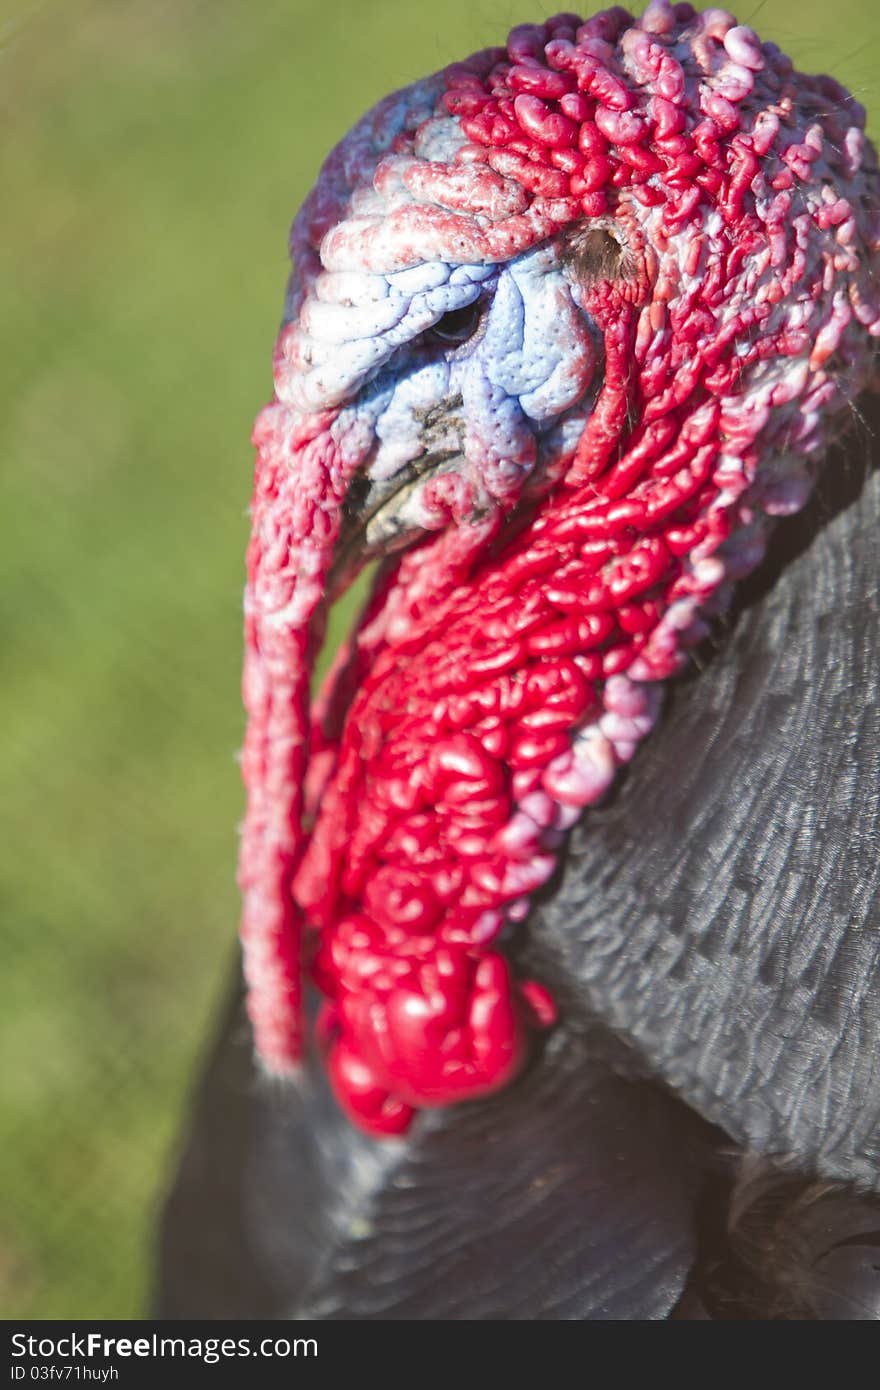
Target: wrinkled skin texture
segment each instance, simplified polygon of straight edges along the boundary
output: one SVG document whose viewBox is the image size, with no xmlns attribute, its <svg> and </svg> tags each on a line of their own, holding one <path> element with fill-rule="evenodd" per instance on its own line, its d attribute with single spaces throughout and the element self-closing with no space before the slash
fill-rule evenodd
<svg viewBox="0 0 880 1390">
<path fill-rule="evenodd" d="M 540 982 L 513 973 L 496 943 L 528 916 L 532 897 L 554 872 L 566 831 L 601 798 L 658 718 L 661 688 L 764 551 L 773 518 L 802 506 L 837 415 L 868 380 L 878 330 L 876 158 L 862 136 L 863 116 L 832 81 L 793 75 L 789 61 L 722 12 L 655 4 L 638 23 L 616 10 L 582 23 L 570 15 L 512 31 L 506 50 L 490 50 L 379 103 L 331 155 L 292 230 L 293 276 L 275 358 L 276 400 L 261 415 L 248 575 L 245 701 L 250 715 L 243 764 L 248 800 L 241 854 L 245 967 L 257 1049 L 268 1070 L 287 1075 L 301 1054 L 300 941 L 305 930 L 313 977 L 328 1000 L 319 1022 L 335 1092 L 353 1121 L 376 1135 L 404 1132 L 416 1111 L 494 1092 L 525 1064 L 529 1031 L 555 1022 L 555 1002 Z M 307 682 L 327 599 L 374 553 L 389 556 L 356 632 L 312 713 Z"/>
<path fill-rule="evenodd" d="M 261 414 L 247 598 L 245 779 L 249 794 L 241 857 L 248 1008 L 263 1066 L 288 1075 L 302 1052 L 300 938 L 325 1002 L 317 1027 L 336 1100 L 359 1127 L 376 1136 L 405 1133 L 419 1112 L 491 1095 L 526 1066 L 529 1034 L 563 1019 L 517 1089 L 461 1118 L 426 1117 L 406 1145 L 375 1152 L 345 1135 L 310 1071 L 285 1098 L 305 1185 L 289 1206 L 291 1229 L 312 1231 L 266 1280 L 290 1312 L 431 1315 L 436 1255 L 414 1232 L 453 1183 L 474 1196 L 467 1237 L 460 1216 L 438 1226 L 449 1269 L 497 1228 L 498 1208 L 539 1193 L 513 1240 L 570 1241 L 572 1181 L 594 1246 L 607 1227 L 606 1255 L 517 1313 L 502 1241 L 474 1284 L 453 1279 L 451 1316 L 667 1316 L 696 1262 L 696 1212 L 720 1126 L 737 1144 L 840 1181 L 874 1182 L 876 1130 L 862 1012 L 870 1013 L 873 951 L 863 874 L 874 874 L 873 842 L 853 836 L 838 873 L 860 874 L 845 900 L 820 868 L 824 780 L 783 780 L 812 694 L 801 667 L 815 640 L 812 622 L 846 621 L 819 569 L 793 565 L 796 622 L 771 628 L 754 689 L 714 657 L 698 721 L 674 739 L 679 702 L 616 796 L 606 795 L 658 719 L 662 683 L 680 671 L 766 549 L 785 558 L 771 523 L 805 504 L 820 459 L 870 372 L 878 327 L 876 163 L 851 102 L 829 79 L 807 79 L 723 12 L 655 4 L 638 24 L 616 10 L 583 24 L 569 15 L 514 31 L 507 44 L 382 102 L 330 157 L 292 232 L 295 269 L 276 353 L 276 400 Z M 372 554 L 387 556 L 362 619 L 311 713 L 307 685 L 327 601 Z M 416 1242 L 403 1256 L 408 1292 L 363 1278 L 398 1219 Z M 275 1189 L 285 1165 L 272 1109 L 256 1101 L 258 1188 Z M 489 1132 L 512 1160 L 471 1172 Z M 392 1192 L 415 1185 L 426 1200 L 402 1211 Z M 632 830 L 608 831 L 632 809 Z M 631 1265 L 651 1270 L 636 1289 Z M 631 1226 L 635 1189 L 645 1208 Z"/>
</svg>

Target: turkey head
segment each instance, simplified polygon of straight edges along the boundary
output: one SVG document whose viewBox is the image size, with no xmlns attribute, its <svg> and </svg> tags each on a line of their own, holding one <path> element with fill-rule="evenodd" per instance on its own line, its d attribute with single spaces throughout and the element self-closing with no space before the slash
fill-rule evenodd
<svg viewBox="0 0 880 1390">
<path fill-rule="evenodd" d="M 723 12 L 655 2 L 638 21 L 616 8 L 585 21 L 568 14 L 513 30 L 505 48 L 488 50 L 380 102 L 331 153 L 291 232 L 293 271 L 275 357 L 275 397 L 259 416 L 246 609 L 244 778 L 249 792 L 240 863 L 245 971 L 257 1051 L 269 1072 L 289 1074 L 302 1054 L 302 962 L 325 998 L 318 1028 L 336 1095 L 353 1121 L 373 1134 L 401 1133 L 418 1110 L 486 1094 L 509 1082 L 527 1058 L 529 1032 L 554 1023 L 554 1003 L 539 981 L 515 978 L 503 950 L 556 868 L 569 829 L 606 791 L 658 718 L 662 688 L 763 555 L 775 518 L 800 508 L 849 404 L 869 382 L 879 321 L 877 168 L 859 107 L 832 79 L 799 75 L 782 53 Z M 365 609 L 313 706 L 309 682 L 329 604 L 370 559 L 380 561 Z"/>
</svg>

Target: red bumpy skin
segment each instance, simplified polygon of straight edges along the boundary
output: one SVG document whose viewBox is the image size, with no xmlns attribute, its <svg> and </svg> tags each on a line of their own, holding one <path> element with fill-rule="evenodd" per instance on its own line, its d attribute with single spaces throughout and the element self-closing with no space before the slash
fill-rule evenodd
<svg viewBox="0 0 880 1390">
<path fill-rule="evenodd" d="M 832 79 L 799 76 L 782 54 L 724 12 L 655 2 L 638 22 L 618 8 L 584 21 L 570 14 L 512 31 L 509 41 L 381 102 L 332 153 L 292 230 L 294 272 L 275 360 L 276 399 L 261 413 L 246 600 L 247 811 L 241 853 L 244 958 L 257 1051 L 271 1073 L 289 1073 L 302 1052 L 300 940 L 306 933 L 312 976 L 327 1000 L 320 1023 L 335 1092 L 357 1125 L 380 1135 L 404 1131 L 416 1110 L 493 1092 L 522 1067 L 530 1028 L 553 1022 L 553 1003 L 538 983 L 515 980 L 495 941 L 554 870 L 566 830 L 606 789 L 658 717 L 660 687 L 763 552 L 773 517 L 801 506 L 837 418 L 868 381 L 880 322 L 876 164 L 860 109 Z M 366 610 L 311 711 L 308 684 L 327 602 L 370 553 L 388 553 Z"/>
</svg>

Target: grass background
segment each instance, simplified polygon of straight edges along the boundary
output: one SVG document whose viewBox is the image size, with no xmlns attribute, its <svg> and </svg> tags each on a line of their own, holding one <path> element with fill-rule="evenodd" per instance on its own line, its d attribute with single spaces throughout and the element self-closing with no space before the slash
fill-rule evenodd
<svg viewBox="0 0 880 1390">
<path fill-rule="evenodd" d="M 550 5 L 479 0 L 360 0 L 72 0 L 8 4 L 0 5 L 0 193 L 4 206 L 0 253 L 0 456 L 3 528 L 0 563 L 4 671 L 0 691 L 0 880 L 5 988 L 0 1020 L 0 1314 L 10 1317 L 126 1318 L 146 1311 L 155 1216 L 198 1063 L 234 952 L 236 826 L 242 803 L 235 754 L 243 733 L 239 700 L 240 598 L 251 463 L 248 436 L 253 415 L 270 391 L 270 351 L 284 290 L 286 229 L 326 150 L 372 102 L 389 90 L 503 36 L 511 23 L 552 14 Z M 785 47 L 805 70 L 832 70 L 870 107 L 880 108 L 880 22 L 875 0 L 766 0 L 744 5 L 739 16 Z"/>
</svg>

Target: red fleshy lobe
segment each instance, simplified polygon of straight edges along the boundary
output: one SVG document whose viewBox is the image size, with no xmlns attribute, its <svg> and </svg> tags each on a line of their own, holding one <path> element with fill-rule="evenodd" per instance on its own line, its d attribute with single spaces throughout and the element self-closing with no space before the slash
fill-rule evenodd
<svg viewBox="0 0 880 1390">
<path fill-rule="evenodd" d="M 657 717 L 652 685 L 677 671 L 703 630 L 700 618 L 761 555 L 765 514 L 804 500 L 806 473 L 765 471 L 777 456 L 804 458 L 822 443 L 821 421 L 867 378 L 868 340 L 880 317 L 858 258 L 876 256 L 876 231 L 855 233 L 860 213 L 840 191 L 803 199 L 824 159 L 842 185 L 857 174 L 852 106 L 827 114 L 825 136 L 797 114 L 801 93 L 787 59 L 721 12 L 655 3 L 638 24 L 618 8 L 583 22 L 571 14 L 512 31 L 506 52 L 495 50 L 448 69 L 436 113 L 454 115 L 466 139 L 451 165 L 411 160 L 420 125 L 385 138 L 386 104 L 335 153 L 297 226 L 301 300 L 325 259 L 386 273 L 453 246 L 457 260 L 503 259 L 564 228 L 584 311 L 603 336 L 604 383 L 577 447 L 559 470 L 561 481 L 513 538 L 502 544 L 499 515 L 478 526 L 451 525 L 389 571 L 311 715 L 307 688 L 343 503 L 364 448 L 336 434 L 337 409 L 303 410 L 324 388 L 295 326 L 282 331 L 276 362 L 279 399 L 261 415 L 246 604 L 245 702 L 250 716 L 242 766 L 249 796 L 241 853 L 245 966 L 257 1049 L 270 1071 L 288 1072 L 301 1052 L 299 937 L 306 924 L 315 982 L 326 997 L 320 1028 L 335 1092 L 354 1123 L 375 1134 L 402 1133 L 417 1110 L 489 1093 L 508 1083 L 525 1061 L 529 1031 L 554 1022 L 553 1002 L 537 982 L 515 980 L 496 939 L 553 871 L 564 831 L 605 789 Z M 628 256 L 618 275 L 594 273 L 577 229 L 595 222 L 618 230 Z M 374 176 L 377 190 L 407 187 L 382 225 L 349 215 L 352 174 Z M 813 96 L 832 103 L 837 84 L 811 78 Z M 782 312 L 796 290 L 798 312 Z"/>
</svg>

